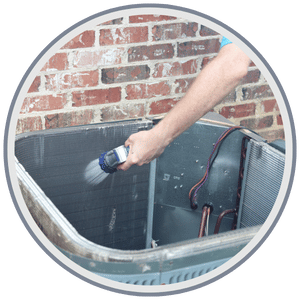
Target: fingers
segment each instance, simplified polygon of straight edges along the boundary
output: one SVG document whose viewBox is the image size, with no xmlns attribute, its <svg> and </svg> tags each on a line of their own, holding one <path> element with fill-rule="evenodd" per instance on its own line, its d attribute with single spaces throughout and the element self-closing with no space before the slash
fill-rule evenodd
<svg viewBox="0 0 300 300">
<path fill-rule="evenodd" d="M 132 150 L 132 146 L 129 140 L 129 139 L 124 143 L 125 147 L 130 147 L 129 152 L 127 158 L 125 162 L 119 165 L 118 165 L 117 169 L 120 170 L 127 171 L 131 166 L 135 164 L 133 159 L 132 158 L 133 153 Z"/>
<path fill-rule="evenodd" d="M 124 146 L 127 147 L 131 145 L 130 137 L 125 141 Z"/>
<path fill-rule="evenodd" d="M 153 143 L 151 137 L 149 139 L 149 132 L 147 131 L 142 131 L 131 135 L 124 143 L 125 147 L 129 147 L 130 148 L 129 153 L 127 159 L 124 163 L 119 165 L 118 168 L 120 170 L 127 171 L 132 165 L 136 165 L 141 166 L 144 164 L 148 163 L 154 158 L 156 150 L 156 147 L 153 147 Z"/>
<path fill-rule="evenodd" d="M 131 166 L 136 165 L 141 166 L 145 163 L 140 159 L 139 155 L 139 151 L 137 150 L 133 151 L 133 146 L 130 144 L 127 145 L 130 147 L 130 148 L 128 156 L 125 162 L 119 165 L 117 168 L 119 170 L 127 171 Z M 126 144 L 125 142 L 125 145 L 127 148 Z"/>
<path fill-rule="evenodd" d="M 119 165 L 118 165 L 117 169 L 119 170 L 126 171 L 133 165 L 130 165 L 127 161 Z"/>
<path fill-rule="evenodd" d="M 126 171 L 132 166 L 136 164 L 140 166 L 143 164 L 139 162 L 138 161 L 129 151 L 129 154 L 126 161 L 118 166 L 117 169 L 120 170 Z"/>
</svg>

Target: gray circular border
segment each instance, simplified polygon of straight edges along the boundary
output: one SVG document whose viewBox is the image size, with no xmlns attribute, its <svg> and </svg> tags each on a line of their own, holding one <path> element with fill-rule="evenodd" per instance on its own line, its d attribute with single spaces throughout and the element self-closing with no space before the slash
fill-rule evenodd
<svg viewBox="0 0 300 300">
<path fill-rule="evenodd" d="M 4 163 L 7 182 L 10 193 L 15 207 L 23 223 L 28 231 L 40 247 L 57 263 L 72 274 L 85 281 L 91 284 L 107 290 L 123 294 L 139 296 L 162 296 L 178 294 L 200 288 L 213 282 L 232 272 L 247 260 L 261 246 L 273 230 L 282 214 L 287 202 L 292 186 L 295 174 L 296 158 L 296 132 L 291 110 L 285 93 L 276 75 L 262 55 L 243 37 L 231 28 L 219 21 L 203 13 L 182 7 L 163 4 L 136 4 L 134 5 L 126 5 L 104 11 L 93 15 L 77 23 L 66 30 L 46 46 L 29 67 L 18 86 L 11 103 L 9 110 L 5 128 L 4 139 Z M 36 236 L 26 221 L 20 209 L 14 193 L 10 177 L 8 165 L 8 139 L 9 127 L 13 110 L 21 89 L 26 79 L 36 64 L 54 44 L 71 31 L 83 24 L 94 19 L 110 13 L 135 8 L 162 8 L 176 10 L 196 15 L 219 25 L 233 34 L 250 48 L 254 52 L 270 73 L 280 91 L 282 97 L 284 101 L 289 118 L 291 128 L 293 151 L 291 172 L 289 182 L 284 199 L 278 213 L 273 222 L 265 234 L 250 252 L 243 258 L 233 266 L 222 273 L 209 280 L 200 284 L 195 285 L 191 287 L 185 288 L 179 290 L 155 293 L 144 293 L 128 291 L 109 287 L 93 281 L 83 276 L 64 264 L 51 253 L 41 242 Z"/>
</svg>

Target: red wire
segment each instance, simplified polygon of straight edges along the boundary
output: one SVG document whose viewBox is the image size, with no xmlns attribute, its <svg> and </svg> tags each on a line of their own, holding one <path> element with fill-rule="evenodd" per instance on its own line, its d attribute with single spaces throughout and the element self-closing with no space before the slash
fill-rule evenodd
<svg viewBox="0 0 300 300">
<path fill-rule="evenodd" d="M 208 160 L 208 164 L 209 163 L 211 158 L 218 147 L 217 147 L 224 138 L 228 136 L 232 131 L 233 130 L 237 129 L 241 129 L 243 127 L 239 126 L 234 126 L 228 129 L 224 132 L 222 134 L 218 140 L 214 147 L 214 149 L 211 154 Z M 205 173 L 204 175 L 199 182 L 194 185 L 191 189 L 189 193 L 189 199 L 191 199 L 191 195 L 194 189 L 198 186 L 205 180 L 206 180 L 208 176 L 209 168 L 207 168 Z"/>
</svg>

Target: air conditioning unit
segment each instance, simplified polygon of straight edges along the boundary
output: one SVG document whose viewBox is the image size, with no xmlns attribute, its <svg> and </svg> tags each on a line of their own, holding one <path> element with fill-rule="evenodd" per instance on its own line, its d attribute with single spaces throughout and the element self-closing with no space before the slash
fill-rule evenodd
<svg viewBox="0 0 300 300">
<path fill-rule="evenodd" d="M 89 186 L 84 179 L 84 171 L 87 165 L 103 152 L 122 145 L 132 133 L 152 128 L 159 120 L 139 120 L 105 123 L 25 133 L 16 136 L 15 145 L 16 168 L 21 192 L 33 219 L 47 237 L 66 257 L 95 274 L 121 282 L 143 285 L 155 285 L 176 283 L 200 276 L 224 264 L 246 246 L 257 233 L 267 218 L 277 198 L 283 174 L 285 158 L 284 143 L 269 144 L 257 134 L 245 129 L 234 131 L 224 138 L 212 156 L 212 152 L 220 136 L 233 125 L 216 114 L 210 113 L 191 127 L 166 148 L 163 154 L 148 165 L 134 166 L 127 171 L 110 174 L 103 182 L 96 186 Z M 192 188 L 204 176 L 207 169 L 209 173 L 193 201 L 197 201 L 197 209 L 193 209 L 189 194 Z M 198 238 L 201 225 L 206 233 Z M 210 166 L 206 165 L 211 156 Z"/>
</svg>

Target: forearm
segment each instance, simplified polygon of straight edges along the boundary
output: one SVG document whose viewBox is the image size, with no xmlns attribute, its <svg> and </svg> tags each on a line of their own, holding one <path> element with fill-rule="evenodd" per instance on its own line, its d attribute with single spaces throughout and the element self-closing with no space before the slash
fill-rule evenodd
<svg viewBox="0 0 300 300">
<path fill-rule="evenodd" d="M 142 165 L 149 162 L 163 153 L 164 149 L 178 136 L 187 129 L 209 111 L 217 104 L 233 89 L 237 86 L 240 81 L 247 73 L 249 62 L 249 58 L 239 49 L 234 44 L 224 46 L 216 58 L 206 67 L 200 73 L 187 93 L 157 125 L 152 129 L 148 131 L 141 131 L 130 136 L 125 143 L 125 146 L 130 146 L 130 151 L 126 162 L 118 167 L 122 170 L 128 170 L 133 164 Z"/>
<path fill-rule="evenodd" d="M 198 120 L 215 106 L 238 85 L 240 81 L 247 73 L 247 71 L 250 60 L 242 51 L 232 44 L 233 45 L 228 45 L 222 49 L 217 57 L 205 68 L 200 73 L 187 93 L 174 107 L 156 127 L 155 131 L 160 134 L 165 144 L 168 144 Z"/>
</svg>

